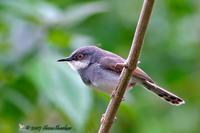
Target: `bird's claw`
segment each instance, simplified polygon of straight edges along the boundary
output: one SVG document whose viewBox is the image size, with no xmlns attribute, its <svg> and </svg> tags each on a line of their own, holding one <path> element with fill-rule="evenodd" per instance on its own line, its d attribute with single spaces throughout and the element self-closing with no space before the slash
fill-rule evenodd
<svg viewBox="0 0 200 133">
<path fill-rule="evenodd" d="M 120 69 L 124 68 L 122 67 L 128 68 L 128 67 L 127 63 L 117 63 L 115 66 L 115 68 L 120 70 Z"/>
</svg>

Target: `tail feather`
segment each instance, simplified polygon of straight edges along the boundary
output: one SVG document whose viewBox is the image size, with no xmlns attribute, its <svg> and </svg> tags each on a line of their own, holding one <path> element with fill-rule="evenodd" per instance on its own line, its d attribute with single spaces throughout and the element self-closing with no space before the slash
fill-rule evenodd
<svg viewBox="0 0 200 133">
<path fill-rule="evenodd" d="M 174 105 L 178 105 L 177 106 L 185 103 L 185 101 L 180 98 L 174 94 L 173 94 L 170 92 L 158 86 L 154 83 L 150 82 L 146 80 L 146 81 L 143 82 L 143 84 L 146 88 L 147 89 L 149 90 L 160 97 L 161 98 L 168 102 L 169 103 Z"/>
</svg>

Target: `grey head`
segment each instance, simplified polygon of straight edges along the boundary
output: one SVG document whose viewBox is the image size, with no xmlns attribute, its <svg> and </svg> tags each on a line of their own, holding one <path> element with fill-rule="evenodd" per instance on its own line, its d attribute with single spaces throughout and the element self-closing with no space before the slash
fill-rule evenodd
<svg viewBox="0 0 200 133">
<path fill-rule="evenodd" d="M 63 62 L 66 61 L 70 66 L 73 70 L 79 71 L 81 69 L 87 68 L 89 65 L 94 63 L 98 61 L 101 56 L 103 55 L 104 51 L 101 49 L 97 47 L 93 46 L 84 46 L 82 47 L 81 47 L 77 49 L 68 57 L 67 58 L 58 60 L 59 62 Z"/>
</svg>

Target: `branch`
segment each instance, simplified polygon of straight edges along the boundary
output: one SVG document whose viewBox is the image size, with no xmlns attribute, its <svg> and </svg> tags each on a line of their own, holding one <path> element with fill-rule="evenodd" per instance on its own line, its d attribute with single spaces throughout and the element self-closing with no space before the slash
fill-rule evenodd
<svg viewBox="0 0 200 133">
<path fill-rule="evenodd" d="M 99 132 L 97 133 L 108 133 L 110 129 L 115 118 L 115 116 L 122 100 L 124 94 L 129 81 L 132 74 L 132 72 L 136 67 L 139 56 L 141 49 L 143 43 L 144 37 L 152 10 L 154 2 L 154 0 L 144 0 L 142 8 L 138 22 L 136 29 L 136 31 L 133 39 L 131 48 L 129 54 L 128 59 L 127 57 L 126 63 L 128 67 L 123 69 L 122 73 L 121 73 L 119 82 L 117 88 L 113 91 L 113 95 L 109 103 L 106 111 L 103 117 L 103 120 L 99 129 Z"/>
</svg>

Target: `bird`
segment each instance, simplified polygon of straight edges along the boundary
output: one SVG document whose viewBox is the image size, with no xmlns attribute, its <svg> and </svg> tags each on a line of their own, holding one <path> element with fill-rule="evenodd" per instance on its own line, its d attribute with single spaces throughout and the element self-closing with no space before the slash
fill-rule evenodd
<svg viewBox="0 0 200 133">
<path fill-rule="evenodd" d="M 118 55 L 95 46 L 83 46 L 79 48 L 78 48 L 67 57 L 62 59 L 59 59 L 58 62 L 67 62 L 72 69 L 76 71 L 77 71 L 81 78 L 84 83 L 89 86 L 94 87 L 108 94 L 112 94 L 112 91 L 117 87 L 119 80 L 120 75 L 124 67 L 125 61 L 125 59 Z M 132 88 L 137 84 L 142 85 L 143 87 L 167 102 L 173 105 L 177 105 L 177 106 L 185 103 L 185 101 L 181 98 L 161 87 L 155 83 L 156 82 L 140 68 L 138 66 L 133 70 L 132 75 L 130 80 L 128 83 L 126 90 L 128 90 Z"/>
</svg>

